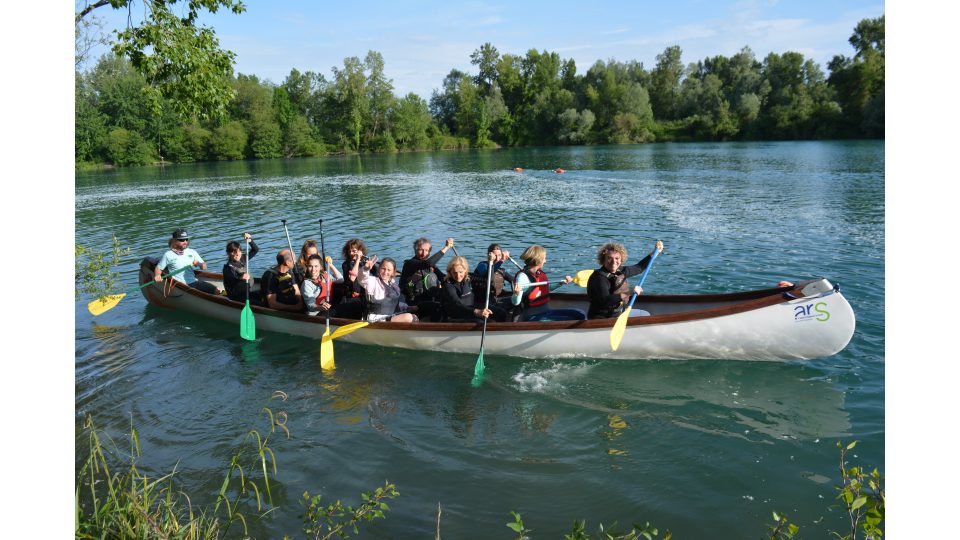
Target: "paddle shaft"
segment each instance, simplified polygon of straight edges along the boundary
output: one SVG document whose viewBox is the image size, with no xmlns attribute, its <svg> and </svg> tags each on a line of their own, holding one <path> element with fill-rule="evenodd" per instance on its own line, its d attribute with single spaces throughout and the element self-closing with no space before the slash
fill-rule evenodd
<svg viewBox="0 0 960 540">
<path fill-rule="evenodd" d="M 193 265 L 186 265 L 165 275 L 161 276 L 161 279 L 165 279 L 184 271 Z M 155 280 L 151 280 L 146 283 L 136 287 L 128 290 L 129 295 L 130 294 L 144 288 L 150 284 L 155 282 Z"/>
<path fill-rule="evenodd" d="M 289 235 L 286 223 L 286 219 L 282 219 L 281 221 L 283 225 L 284 230 L 289 249 L 291 253 L 291 257 L 293 260 L 294 267 L 296 263 L 295 255 Z"/>
<path fill-rule="evenodd" d="M 654 261 L 659 254 L 659 250 L 655 248 L 652 254 L 650 262 L 647 267 L 644 271 L 638 284 L 641 288 L 651 268 Z M 628 306 L 625 311 L 626 312 L 630 311 L 637 297 L 637 293 L 635 291 L 632 296 Z"/>
<path fill-rule="evenodd" d="M 331 299 L 331 291 L 332 285 L 330 279 L 330 268 L 326 258 L 322 225 L 322 218 L 318 220 L 321 245 L 321 255 L 323 258 L 323 263 L 326 277 L 325 282 L 326 280 L 326 299 L 328 306 L 329 306 Z M 327 331 L 329 331 L 330 309 L 326 309 L 326 315 L 325 319 Z"/>
<path fill-rule="evenodd" d="M 248 279 L 245 280 L 246 284 L 246 302 L 249 306 L 250 288 L 250 283 L 249 276 L 250 272 L 249 263 L 249 250 L 250 248 L 249 241 L 246 241 L 245 264 L 245 270 L 248 275 Z"/>
<path fill-rule="evenodd" d="M 492 277 L 492 268 L 493 264 L 492 257 L 488 257 L 488 275 L 486 291 L 486 297 L 484 311 L 489 310 L 489 305 Z M 488 317 L 484 317 L 480 349 L 482 354 Z"/>
</svg>

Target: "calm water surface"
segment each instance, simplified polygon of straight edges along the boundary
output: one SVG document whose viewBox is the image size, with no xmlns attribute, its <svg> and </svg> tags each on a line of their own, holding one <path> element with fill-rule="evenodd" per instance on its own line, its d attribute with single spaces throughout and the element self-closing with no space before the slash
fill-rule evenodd
<svg viewBox="0 0 960 540">
<path fill-rule="evenodd" d="M 86 413 L 112 434 L 123 436 L 133 418 L 144 446 L 143 468 L 161 474 L 177 467 L 195 505 L 213 502 L 233 450 L 249 428 L 263 425 L 257 415 L 275 390 L 285 390 L 290 400 L 269 406 L 287 411 L 292 439 L 273 441 L 280 472 L 274 493 L 279 509 L 250 526 L 259 539 L 299 535 L 300 494 L 305 490 L 358 505 L 359 493 L 391 480 L 401 492 L 386 520 L 362 530 L 368 538 L 433 538 L 438 503 L 442 504 L 441 534 L 446 538 L 508 538 L 509 511 L 520 511 L 534 538 L 560 538 L 577 518 L 589 525 L 648 521 L 680 538 L 762 537 L 773 509 L 786 513 L 807 538 L 824 537 L 845 524 L 834 503 L 838 441 L 860 440 L 854 460 L 884 470 L 884 142 L 802 142 L 697 144 L 522 149 L 189 165 L 76 175 L 76 241 L 106 247 L 113 234 L 133 251 L 120 268 L 126 286 L 135 285 L 139 258 L 161 254 L 174 227 L 185 227 L 213 270 L 223 266 L 225 242 L 251 231 L 263 250 L 250 264 L 258 275 L 286 243 L 280 219 L 287 219 L 294 246 L 319 235 L 317 220 L 323 218 L 326 249 L 336 255 L 348 237 L 363 237 L 374 255 L 409 258 L 413 239 L 425 234 L 437 245 L 450 235 L 473 267 L 489 242 L 497 241 L 516 254 L 533 242 L 549 249 L 547 272 L 559 275 L 594 267 L 595 250 L 608 239 L 624 242 L 633 262 L 661 238 L 667 246 L 643 286 L 649 293 L 704 293 L 749 290 L 822 275 L 840 283 L 857 316 L 857 330 L 847 349 L 832 357 L 801 363 L 674 361 L 529 360 L 485 355 L 487 380 L 479 390 L 469 386 L 476 355 L 414 352 L 336 343 L 337 370 L 331 376 L 320 371 L 318 342 L 262 332 L 254 344 L 243 343 L 235 326 L 153 308 L 135 294 L 94 320 L 79 301 L 76 310 L 76 423 L 78 436 Z"/>
</svg>

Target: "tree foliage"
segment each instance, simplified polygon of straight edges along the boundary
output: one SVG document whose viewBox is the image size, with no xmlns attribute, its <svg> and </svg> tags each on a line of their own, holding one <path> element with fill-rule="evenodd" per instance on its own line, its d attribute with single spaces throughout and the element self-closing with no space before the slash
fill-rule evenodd
<svg viewBox="0 0 960 540">
<path fill-rule="evenodd" d="M 573 60 L 545 50 L 530 49 L 523 55 L 502 53 L 486 42 L 469 55 L 476 74 L 452 69 L 427 101 L 413 93 L 397 97 L 382 55 L 376 51 L 347 58 L 328 75 L 294 69 L 278 84 L 245 74 L 231 75 L 222 61 L 226 56 L 195 56 L 208 68 L 220 66 L 216 80 L 193 78 L 177 71 L 176 60 L 204 50 L 188 38 L 155 50 L 150 37 L 134 38 L 168 29 L 206 38 L 206 46 L 215 47 L 212 30 L 195 28 L 198 11 L 225 7 L 242 12 L 241 3 L 227 0 L 192 1 L 186 17 L 176 21 L 164 17 L 176 0 L 151 3 L 148 28 L 128 29 L 117 54 L 104 55 L 93 68 L 76 74 L 76 161 L 127 165 L 142 164 L 161 159 L 180 162 L 310 156 L 326 153 L 386 152 L 452 148 L 566 144 L 628 144 L 658 141 L 799 139 L 877 137 L 884 136 L 884 16 L 859 22 L 850 37 L 853 56 L 835 56 L 828 66 L 829 76 L 814 61 L 795 51 L 768 54 L 761 62 L 747 46 L 729 58 L 720 54 L 684 65 L 680 46 L 665 47 L 652 70 L 635 61 L 598 61 L 581 74 Z M 197 98 L 184 89 L 200 85 L 215 87 L 225 80 L 217 95 Z M 203 114 L 216 101 L 222 105 L 222 116 Z M 163 85 L 179 81 L 181 92 Z M 129 7 L 128 1 L 116 0 L 117 7 Z"/>
<path fill-rule="evenodd" d="M 144 77 L 148 84 L 144 89 L 145 98 L 151 109 L 158 115 L 163 105 L 170 107 L 183 119 L 195 117 L 221 117 L 233 96 L 229 83 L 233 72 L 235 54 L 221 48 L 213 30 L 197 24 L 201 11 L 217 12 L 221 7 L 238 14 L 246 9 L 240 0 L 191 0 L 179 3 L 177 7 L 185 5 L 185 16 L 173 12 L 178 0 L 144 0 L 145 16 L 140 23 L 115 32 L 113 47 L 114 53 L 130 60 L 133 67 Z M 96 9 L 104 6 L 131 11 L 133 0 L 101 0 L 93 4 L 87 4 L 75 17 L 78 35 L 89 22 L 85 19 Z"/>
</svg>

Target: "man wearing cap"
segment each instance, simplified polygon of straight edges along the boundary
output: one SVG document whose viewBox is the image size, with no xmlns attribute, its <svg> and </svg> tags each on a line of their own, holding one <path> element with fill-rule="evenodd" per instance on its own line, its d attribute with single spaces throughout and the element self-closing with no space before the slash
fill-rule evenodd
<svg viewBox="0 0 960 540">
<path fill-rule="evenodd" d="M 210 294 L 220 294 L 221 290 L 213 284 L 197 280 L 193 268 L 199 266 L 202 270 L 206 270 L 206 264 L 197 251 L 188 247 L 189 236 L 185 230 L 178 228 L 173 233 L 168 243 L 170 248 L 161 258 L 155 268 L 154 280 L 160 283 L 164 270 L 172 272 L 184 267 L 188 267 L 185 271 L 174 274 L 172 278 L 188 286 Z"/>
</svg>

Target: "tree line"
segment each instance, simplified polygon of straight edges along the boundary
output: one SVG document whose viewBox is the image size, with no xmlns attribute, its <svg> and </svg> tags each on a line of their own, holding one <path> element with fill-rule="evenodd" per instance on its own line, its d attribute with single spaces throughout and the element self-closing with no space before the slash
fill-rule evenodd
<svg viewBox="0 0 960 540">
<path fill-rule="evenodd" d="M 124 55 L 106 54 L 87 72 L 76 71 L 75 106 L 75 158 L 78 164 L 144 165 L 159 161 L 184 162 L 314 156 L 335 153 L 389 152 L 476 147 L 639 143 L 662 141 L 697 141 L 880 138 L 884 137 L 884 18 L 860 20 L 849 40 L 855 54 L 833 56 L 826 75 L 816 63 L 797 52 L 771 53 L 760 61 L 748 46 L 731 57 L 719 55 L 684 65 L 680 46 L 666 47 L 650 70 L 637 61 L 598 61 L 580 75 L 575 62 L 554 52 L 530 50 L 524 55 L 503 54 L 486 42 L 469 56 L 476 74 L 452 69 L 428 101 L 414 93 L 397 97 L 380 53 L 370 50 L 364 58 L 348 57 L 328 75 L 295 69 L 279 84 L 245 74 L 230 75 L 226 107 L 213 115 L 199 115 L 174 94 L 157 92 L 156 80 Z"/>
</svg>

